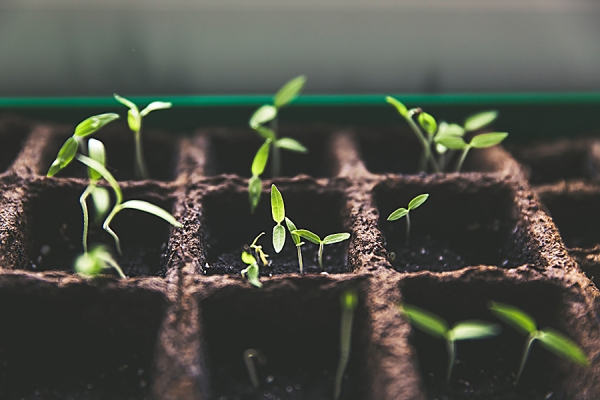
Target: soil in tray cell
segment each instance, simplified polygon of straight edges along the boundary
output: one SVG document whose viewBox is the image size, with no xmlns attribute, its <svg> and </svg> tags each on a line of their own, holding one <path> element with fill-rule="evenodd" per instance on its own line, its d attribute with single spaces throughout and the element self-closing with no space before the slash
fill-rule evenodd
<svg viewBox="0 0 600 400">
<path fill-rule="evenodd" d="M 504 400 L 565 399 L 565 385 L 570 384 L 568 374 L 582 373 L 583 368 L 556 356 L 534 342 L 518 386 L 514 385 L 526 337 L 498 319 L 486 308 L 488 301 L 497 301 L 517 306 L 535 318 L 539 329 L 550 327 L 566 334 L 564 321 L 560 314 L 562 294 L 557 286 L 538 282 L 516 284 L 511 282 L 493 283 L 478 278 L 469 282 L 461 281 L 440 282 L 427 279 L 417 278 L 404 281 L 401 285 L 404 301 L 408 304 L 417 306 L 434 313 L 446 320 L 450 327 L 461 321 L 473 319 L 500 324 L 502 331 L 497 337 L 478 340 L 456 341 L 456 360 L 450 381 L 446 383 L 448 356 L 444 341 L 433 337 L 414 327 L 411 333 L 411 344 L 415 347 L 422 377 L 430 399 L 464 400 L 469 399 Z"/>
<path fill-rule="evenodd" d="M 23 144 L 27 137 L 28 129 L 28 125 L 24 123 L 18 118 L 9 116 L 0 117 L 0 173 L 6 171 L 14 161 L 19 153 Z"/>
<path fill-rule="evenodd" d="M 26 253 L 29 261 L 23 268 L 35 271 L 60 270 L 72 271 L 74 259 L 83 252 L 82 241 L 83 219 L 79 198 L 85 187 L 79 184 L 42 188 L 26 202 L 24 219 L 29 239 L 26 243 Z M 170 229 L 170 225 L 158 217 L 135 210 L 123 210 L 113 220 L 111 227 L 120 238 L 123 255 L 117 254 L 114 241 L 110 235 L 101 228 L 102 221 L 95 224 L 93 211 L 89 201 L 90 217 L 90 225 L 88 244 L 90 248 L 97 244 L 103 244 L 107 246 L 127 276 L 162 275 L 166 267 L 164 259 Z M 135 199 L 145 200 L 162 207 L 167 210 L 171 210 L 170 203 L 155 192 L 150 196 L 150 190 L 146 194 L 136 189 L 135 193 L 129 190 L 124 190 L 124 200 Z M 106 270 L 105 273 L 112 274 L 113 270 Z"/>
<path fill-rule="evenodd" d="M 221 274 L 239 275 L 241 270 L 248 266 L 241 261 L 242 253 L 258 234 L 266 232 L 257 242 L 269 256 L 269 266 L 259 265 L 261 277 L 285 273 L 299 273 L 299 264 L 297 250 L 287 229 L 285 246 L 280 253 L 275 253 L 272 243 L 273 221 L 270 206 L 270 192 L 263 192 L 258 208 L 251 215 L 247 191 L 225 190 L 207 195 L 204 199 L 202 208 L 204 232 L 204 239 L 207 250 L 208 266 L 204 266 L 204 273 L 208 275 Z M 284 199 L 286 216 L 294 222 L 298 229 L 307 229 L 322 237 L 334 233 L 349 232 L 344 226 L 342 216 L 345 206 L 342 195 L 334 191 L 324 191 L 316 192 L 312 189 L 303 190 L 302 187 L 278 186 Z M 349 240 L 340 243 L 324 246 L 323 257 L 323 270 L 318 265 L 318 246 L 303 239 L 302 254 L 305 273 L 340 273 L 348 271 L 348 260 L 347 256 Z"/>
<path fill-rule="evenodd" d="M 411 272 L 423 270 L 440 271 L 456 270 L 468 266 L 481 264 L 508 267 L 519 265 L 521 259 L 520 244 L 513 239 L 516 223 L 513 202 L 510 189 L 502 186 L 463 190 L 449 180 L 429 185 L 413 184 L 390 186 L 385 183 L 378 185 L 375 189 L 375 200 L 380 214 L 379 225 L 385 238 L 388 255 L 394 269 L 403 272 Z M 396 209 L 402 207 L 406 208 L 411 199 L 424 192 L 430 195 L 424 204 L 410 212 L 410 221 L 411 225 L 408 244 L 406 233 L 406 217 L 393 221 L 387 221 L 388 216 Z"/>
<path fill-rule="evenodd" d="M 106 166 L 116 179 L 120 181 L 140 179 L 135 176 L 135 146 L 133 133 L 123 122 L 113 122 L 95 133 L 93 137 L 103 142 L 106 150 Z M 175 168 L 177 160 L 176 147 L 177 141 L 174 136 L 154 131 L 147 131 L 143 129 L 141 135 L 144 158 L 150 175 L 150 179 L 162 181 L 172 181 L 175 177 Z M 58 174 L 59 177 L 70 177 L 87 178 L 87 170 L 80 162 L 75 161 Z M 47 158 L 49 167 L 67 137 L 63 140 L 55 141 L 57 147 L 48 150 Z"/>
<path fill-rule="evenodd" d="M 202 344 L 207 349 L 208 363 L 210 370 L 210 399 L 273 400 L 309 399 L 313 400 L 332 399 L 335 376 L 339 359 L 340 313 L 340 287 L 326 289 L 313 282 L 306 281 L 293 288 L 289 287 L 270 291 L 236 288 L 224 289 L 201 302 Z M 354 314 L 350 359 L 342 383 L 341 399 L 367 399 L 368 382 L 366 343 L 370 329 L 363 297 L 359 292 L 359 302 Z M 262 353 L 266 359 L 264 366 L 256 362 L 259 390 L 254 389 L 245 366 L 243 354 L 247 349 L 254 349 Z"/>
<path fill-rule="evenodd" d="M 222 130 L 211 132 L 210 143 L 209 162 L 207 168 L 207 175 L 234 174 L 249 178 L 251 174 L 251 168 L 254 157 L 265 140 L 252 130 L 242 131 L 231 131 Z M 312 130 L 308 127 L 306 132 L 289 131 L 284 127 L 278 137 L 291 137 L 301 143 L 308 149 L 308 153 L 304 154 L 281 149 L 281 169 L 280 176 L 292 177 L 300 174 L 304 174 L 314 177 L 327 177 L 331 175 L 330 157 L 327 152 L 329 137 L 326 132 L 321 129 Z M 267 178 L 272 177 L 273 148 L 271 148 L 268 162 L 264 174 L 260 177 Z"/>
<path fill-rule="evenodd" d="M 159 294 L 145 291 L 130 291 L 122 289 L 106 290 L 84 286 L 63 288 L 15 286 L 9 288 L 3 287 L 0 296 L 0 317 L 4 323 L 0 333 L 0 398 L 7 400 L 25 400 L 44 399 L 56 400 L 79 399 L 98 400 L 102 399 L 129 400 L 146 398 L 150 384 L 154 346 L 158 329 L 165 306 L 165 300 Z"/>
</svg>

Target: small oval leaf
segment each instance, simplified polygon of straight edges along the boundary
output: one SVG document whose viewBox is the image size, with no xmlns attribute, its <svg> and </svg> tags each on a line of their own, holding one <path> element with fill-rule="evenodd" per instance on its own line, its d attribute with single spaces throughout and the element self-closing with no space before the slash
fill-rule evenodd
<svg viewBox="0 0 600 400">
<path fill-rule="evenodd" d="M 574 361 L 585 366 L 589 365 L 589 360 L 583 351 L 578 345 L 562 334 L 550 328 L 544 328 L 541 332 L 542 334 L 538 338 L 544 347 L 557 355 Z"/>
<path fill-rule="evenodd" d="M 156 101 L 151 103 L 145 108 L 140 112 L 141 117 L 144 117 L 151 112 L 156 110 L 167 109 L 172 107 L 172 103 L 170 102 L 169 102 Z"/>
<path fill-rule="evenodd" d="M 287 138 L 282 138 L 276 141 L 275 144 L 277 147 L 296 152 L 301 153 L 307 153 L 308 149 L 300 143 L 294 139 L 285 137 Z"/>
<path fill-rule="evenodd" d="M 297 230 L 297 228 L 295 224 L 287 217 L 286 216 L 285 221 L 287 228 L 291 235 L 293 241 L 296 245 L 300 244 L 300 236 L 292 233 L 293 231 Z"/>
<path fill-rule="evenodd" d="M 246 264 L 251 265 L 257 263 L 257 261 L 254 256 L 247 252 L 242 252 L 241 257 L 242 261 Z"/>
<path fill-rule="evenodd" d="M 75 156 L 77 152 L 78 148 L 78 140 L 74 137 L 69 137 L 65 142 L 61 148 L 55 160 L 52 164 L 47 174 L 48 177 L 54 176 L 58 172 L 62 169 L 69 165 Z"/>
<path fill-rule="evenodd" d="M 434 139 L 437 144 L 441 144 L 447 148 L 454 150 L 460 150 L 464 149 L 467 145 L 465 141 L 461 138 L 459 137 L 447 136 L 443 136 L 438 138 L 437 137 Z"/>
<path fill-rule="evenodd" d="M 514 306 L 498 302 L 490 301 L 487 307 L 500 319 L 522 333 L 528 335 L 537 330 L 536 323 L 533 318 L 522 310 Z"/>
<path fill-rule="evenodd" d="M 436 133 L 436 138 L 440 138 L 445 136 L 456 137 L 461 137 L 465 135 L 465 130 L 460 125 L 456 124 L 449 124 L 445 122 L 441 122 L 439 125 L 437 135 Z"/>
<path fill-rule="evenodd" d="M 422 194 L 417 196 L 410 201 L 408 206 L 408 210 L 411 211 L 417 208 L 423 204 L 428 198 L 430 194 Z"/>
<path fill-rule="evenodd" d="M 108 212 L 110 208 L 110 197 L 109 192 L 106 188 L 102 187 L 94 187 L 91 192 L 91 196 L 93 204 L 95 211 L 95 220 L 98 221 L 104 218 L 104 217 Z"/>
<path fill-rule="evenodd" d="M 307 79 L 305 75 L 299 75 L 286 83 L 281 87 L 274 97 L 274 103 L 275 107 L 279 108 L 289 103 L 299 95 L 305 84 Z"/>
<path fill-rule="evenodd" d="M 271 207 L 273 220 L 278 224 L 280 224 L 284 221 L 285 215 L 285 211 L 284 202 L 282 196 L 280 192 L 274 184 L 272 184 L 271 191 Z"/>
<path fill-rule="evenodd" d="M 337 234 L 333 234 L 326 236 L 323 240 L 323 244 L 325 245 L 337 243 L 347 240 L 351 237 L 349 233 L 335 233 Z"/>
<path fill-rule="evenodd" d="M 481 129 L 492 123 L 498 116 L 498 112 L 495 110 L 480 112 L 471 116 L 467 117 L 464 124 L 464 129 L 467 131 L 473 131 Z"/>
<path fill-rule="evenodd" d="M 285 229 L 282 225 L 278 224 L 273 228 L 273 246 L 276 253 L 278 253 L 283 249 L 285 242 Z"/>
<path fill-rule="evenodd" d="M 264 105 L 256 110 L 250 119 L 249 124 L 251 128 L 255 129 L 259 126 L 274 119 L 277 114 L 277 110 L 274 106 L 270 105 Z"/>
<path fill-rule="evenodd" d="M 261 195 L 262 191 L 262 182 L 258 176 L 253 176 L 249 181 L 248 189 L 249 195 L 249 199 L 251 207 L 251 212 L 254 212 L 260 200 Z"/>
<path fill-rule="evenodd" d="M 496 336 L 500 333 L 501 329 L 499 325 L 483 321 L 471 320 L 469 321 L 463 321 L 456 324 L 451 330 L 449 334 L 455 341 L 474 339 L 482 339 Z"/>
<path fill-rule="evenodd" d="M 181 228 L 183 225 L 176 220 L 169 212 L 160 207 L 145 201 L 139 200 L 130 200 L 119 205 L 121 209 L 133 209 L 145 212 L 151 214 L 164 220 L 177 228 Z"/>
<path fill-rule="evenodd" d="M 130 109 L 136 109 L 137 111 L 137 106 L 131 101 L 115 93 L 113 95 L 116 100 Z"/>
<path fill-rule="evenodd" d="M 405 208 L 399 208 L 393 212 L 389 215 L 387 219 L 388 221 L 392 221 L 397 220 L 407 215 L 408 214 L 408 210 Z"/>
<path fill-rule="evenodd" d="M 498 144 L 504 140 L 508 135 L 507 133 L 494 132 L 496 133 L 489 133 L 483 134 L 473 137 L 469 145 L 474 148 L 486 148 L 494 146 Z"/>
<path fill-rule="evenodd" d="M 103 165 L 106 165 L 106 155 L 105 148 L 102 142 L 91 137 L 88 141 L 88 152 L 90 158 L 97 161 Z M 93 169 L 88 168 L 88 174 L 90 179 L 95 181 L 101 179 L 101 175 Z"/>
<path fill-rule="evenodd" d="M 251 171 L 253 176 L 259 176 L 263 173 L 267 163 L 270 149 L 271 145 L 271 140 L 266 140 L 257 152 L 255 156 L 251 167 Z"/>
<path fill-rule="evenodd" d="M 85 137 L 95 132 L 110 122 L 119 118 L 119 115 L 114 113 L 107 113 L 90 117 L 80 123 L 76 126 L 75 131 L 73 136 L 78 137 Z"/>
<path fill-rule="evenodd" d="M 292 234 L 295 234 L 301 237 L 306 239 L 315 244 L 320 244 L 321 242 L 320 238 L 315 234 L 310 231 L 304 229 L 300 229 L 292 232 Z"/>
<path fill-rule="evenodd" d="M 141 116 L 137 108 L 135 109 L 129 109 L 128 112 L 128 124 L 130 129 L 134 132 L 138 132 L 141 128 Z"/>
<path fill-rule="evenodd" d="M 246 274 L 249 283 L 254 286 L 260 288 L 263 286 L 259 279 L 259 271 L 258 264 L 256 263 L 249 266 L 249 267 L 242 271 L 242 274 Z"/>
<path fill-rule="evenodd" d="M 385 100 L 386 100 L 386 102 L 394 106 L 402 117 L 407 118 L 408 114 L 408 112 L 406 106 L 402 103 L 396 99 L 390 96 L 387 96 Z"/>
<path fill-rule="evenodd" d="M 444 339 L 448 329 L 446 321 L 434 314 L 418 307 L 404 304 L 399 307 L 409 317 L 411 324 L 424 331 L 432 336 Z"/>
<path fill-rule="evenodd" d="M 418 121 L 420 125 L 428 134 L 433 135 L 437 130 L 437 123 L 434 117 L 427 113 L 423 112 L 418 115 Z"/>
</svg>

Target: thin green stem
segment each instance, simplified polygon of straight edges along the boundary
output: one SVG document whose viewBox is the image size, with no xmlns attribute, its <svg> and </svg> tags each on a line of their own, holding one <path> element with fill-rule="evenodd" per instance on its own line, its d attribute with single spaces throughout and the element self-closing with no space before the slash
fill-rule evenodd
<svg viewBox="0 0 600 400">
<path fill-rule="evenodd" d="M 146 164 L 144 159 L 142 146 L 141 141 L 141 129 L 134 132 L 135 142 L 135 174 L 137 178 L 145 179 L 149 179 L 149 175 Z"/>
<path fill-rule="evenodd" d="M 86 188 L 80 197 L 79 201 L 82 209 L 83 217 L 83 225 L 82 242 L 84 254 L 88 252 L 87 239 L 88 235 L 89 223 L 89 214 L 86 202 L 87 198 L 90 194 L 95 186 L 92 182 Z"/>
<path fill-rule="evenodd" d="M 470 150 L 470 146 L 467 145 L 463 151 L 458 162 L 456 167 L 455 172 L 460 172 L 461 169 L 468 152 Z"/>
<path fill-rule="evenodd" d="M 299 267 L 300 273 L 301 275 L 303 272 L 303 262 L 301 249 L 301 245 L 299 244 L 295 246 L 297 246 L 297 251 L 299 263 Z"/>
<path fill-rule="evenodd" d="M 410 213 L 407 213 L 406 216 L 406 244 L 408 247 L 409 243 L 410 228 L 411 226 L 410 217 Z"/>
<path fill-rule="evenodd" d="M 531 332 L 524 346 L 524 348 L 520 365 L 515 382 L 516 386 L 521 376 L 526 362 L 531 348 L 532 343 L 538 338 L 538 331 Z"/>
<path fill-rule="evenodd" d="M 321 241 L 319 245 L 318 258 L 320 268 L 323 269 L 323 262 L 322 258 L 323 252 L 323 247 L 324 245 L 322 241 Z"/>
<path fill-rule="evenodd" d="M 412 118 L 413 113 L 409 113 L 409 115 L 406 119 L 409 125 L 416 135 L 420 142 L 423 148 L 423 154 L 420 161 L 419 169 L 424 172 L 426 172 L 428 162 L 431 163 L 434 172 L 440 172 L 439 166 L 433 157 L 431 157 L 431 151 L 430 144 L 428 140 L 421 131 L 418 126 Z"/>
<path fill-rule="evenodd" d="M 450 380 L 450 378 L 452 373 L 455 360 L 455 353 L 456 355 L 455 346 L 455 341 L 447 338 L 446 341 L 448 356 L 448 367 L 446 379 L 447 384 Z"/>
<path fill-rule="evenodd" d="M 259 383 L 256 367 L 251 359 L 256 358 L 261 364 L 265 364 L 266 360 L 264 356 L 258 351 L 254 349 L 247 349 L 243 354 L 244 361 L 251 381 L 255 389 L 259 389 Z"/>
<path fill-rule="evenodd" d="M 107 263 L 114 269 L 115 269 L 118 274 L 120 278 L 126 279 L 127 278 L 118 264 L 113 260 L 106 260 Z"/>
<path fill-rule="evenodd" d="M 354 312 L 354 309 L 343 308 L 341 321 L 340 342 L 340 359 L 339 361 L 335 379 L 334 394 L 334 399 L 337 400 L 340 395 L 343 375 L 348 363 L 350 355 L 350 351 L 352 328 Z"/>
<path fill-rule="evenodd" d="M 115 245 L 119 254 L 122 255 L 121 247 L 120 244 L 120 240 L 117 234 L 110 228 L 110 224 L 112 220 L 121 209 L 120 204 L 117 204 L 113 209 L 109 215 L 107 217 L 103 224 L 103 229 L 110 234 L 113 238 L 115 242 Z"/>
</svg>

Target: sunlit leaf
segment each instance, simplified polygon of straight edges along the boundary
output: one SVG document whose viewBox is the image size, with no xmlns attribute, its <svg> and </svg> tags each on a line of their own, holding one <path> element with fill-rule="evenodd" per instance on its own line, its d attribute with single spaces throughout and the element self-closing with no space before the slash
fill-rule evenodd
<svg viewBox="0 0 600 400">
<path fill-rule="evenodd" d="M 275 107 L 279 108 L 291 102 L 295 98 L 296 98 L 303 88 L 306 82 L 306 76 L 302 75 L 299 75 L 286 83 L 281 87 L 274 97 L 274 103 Z"/>
<path fill-rule="evenodd" d="M 285 229 L 282 225 L 278 224 L 273 228 L 273 246 L 276 253 L 278 253 L 283 249 L 285 242 Z"/>
<path fill-rule="evenodd" d="M 110 209 L 110 197 L 109 192 L 106 188 L 102 187 L 94 187 L 91 192 L 91 196 L 95 212 L 95 220 L 100 221 L 107 214 Z"/>
<path fill-rule="evenodd" d="M 75 156 L 77 152 L 78 148 L 78 140 L 74 137 L 69 137 L 65 142 L 59 151 L 57 157 L 52 164 L 47 174 L 49 177 L 53 176 L 62 169 L 69 165 Z"/>
<path fill-rule="evenodd" d="M 436 133 L 436 138 L 440 138 L 445 136 L 460 137 L 464 136 L 465 131 L 464 128 L 457 124 L 449 124 L 445 122 L 441 122 L 439 125 L 437 135 Z"/>
<path fill-rule="evenodd" d="M 520 309 L 511 305 L 493 301 L 489 303 L 488 308 L 500 319 L 510 325 L 517 330 L 526 335 L 537 330 L 536 322 L 531 316 Z"/>
<path fill-rule="evenodd" d="M 75 129 L 73 136 L 78 137 L 85 137 L 95 132 L 110 122 L 119 118 L 119 115 L 114 113 L 107 113 L 90 117 L 78 124 Z"/>
<path fill-rule="evenodd" d="M 498 112 L 494 110 L 488 111 L 480 112 L 469 117 L 465 120 L 464 127 L 466 131 L 473 131 L 481 129 L 492 123 L 498 116 Z"/>
<path fill-rule="evenodd" d="M 97 161 L 85 156 L 78 154 L 77 159 L 85 165 L 97 171 L 110 185 L 115 193 L 116 199 L 116 203 L 119 204 L 122 202 L 122 193 L 119 184 L 109 171 L 101 164 Z"/>
<path fill-rule="evenodd" d="M 497 132 L 493 133 L 489 133 L 483 134 L 473 137 L 469 145 L 474 148 L 486 148 L 494 146 L 498 144 L 504 140 L 508 135 L 508 133 L 502 133 Z"/>
<path fill-rule="evenodd" d="M 541 332 L 542 334 L 538 337 L 540 344 L 557 355 L 574 361 L 582 365 L 589 365 L 589 360 L 583 351 L 578 345 L 562 334 L 550 328 L 544 328 Z"/>
<path fill-rule="evenodd" d="M 263 173 L 267 163 L 270 149 L 271 145 L 271 140 L 266 140 L 257 152 L 255 156 L 251 167 L 251 171 L 253 176 L 259 176 Z"/>
<path fill-rule="evenodd" d="M 430 194 L 422 194 L 417 196 L 410 201 L 408 206 L 408 210 L 411 211 L 417 208 L 423 204 L 428 198 Z"/>
<path fill-rule="evenodd" d="M 181 228 L 183 225 L 176 220 L 170 213 L 160 207 L 145 201 L 139 200 L 130 200 L 123 203 L 119 206 L 122 209 L 133 209 L 145 212 L 151 214 L 164 220 L 172 225 L 176 227 Z"/>
<path fill-rule="evenodd" d="M 399 208 L 393 212 L 389 215 L 387 219 L 388 221 L 392 221 L 397 220 L 407 215 L 409 211 L 405 208 Z"/>
<path fill-rule="evenodd" d="M 310 231 L 304 229 L 300 229 L 292 232 L 292 234 L 296 234 L 301 237 L 306 239 L 315 244 L 320 244 L 321 242 L 320 237 Z"/>
<path fill-rule="evenodd" d="M 400 307 L 407 315 L 409 318 L 411 323 L 420 329 L 435 337 L 444 338 L 448 330 L 446 321 L 432 313 L 415 306 L 404 304 Z"/>
<path fill-rule="evenodd" d="M 456 324 L 449 333 L 450 337 L 456 341 L 474 339 L 481 339 L 496 336 L 500 333 L 501 329 L 499 325 L 482 321 L 471 320 L 469 321 L 463 321 Z"/>
<path fill-rule="evenodd" d="M 459 137 L 448 136 L 444 136 L 439 138 L 435 138 L 435 142 L 444 146 L 447 148 L 454 150 L 461 150 L 468 146 L 467 145 L 465 141 L 461 138 Z"/>
<path fill-rule="evenodd" d="M 242 275 L 246 275 L 249 283 L 254 286 L 260 288 L 264 285 L 259 281 L 259 271 L 258 264 L 254 263 L 242 271 Z"/>
<path fill-rule="evenodd" d="M 255 129 L 259 126 L 274 119 L 277 114 L 277 108 L 271 105 L 264 105 L 256 110 L 250 119 L 249 124 L 251 128 Z"/>
<path fill-rule="evenodd" d="M 296 230 L 297 228 L 295 224 L 287 217 L 286 216 L 285 221 L 287 228 L 291 235 L 293 241 L 297 246 L 301 241 L 300 236 L 292 232 Z"/>
<path fill-rule="evenodd" d="M 325 245 L 337 243 L 344 241 L 350 238 L 350 234 L 348 233 L 335 233 L 337 234 L 333 234 L 326 236 L 323 240 L 323 244 Z"/>
<path fill-rule="evenodd" d="M 385 101 L 394 106 L 402 117 L 407 118 L 408 114 L 408 112 L 406 106 L 402 103 L 396 99 L 390 96 L 387 96 Z"/>
<path fill-rule="evenodd" d="M 249 197 L 251 207 L 251 211 L 254 212 L 260 200 L 261 195 L 262 191 L 262 182 L 258 176 L 254 176 L 250 178 L 248 187 Z"/>
<path fill-rule="evenodd" d="M 128 125 L 130 129 L 134 132 L 136 132 L 140 131 L 141 127 L 141 116 L 137 108 L 135 109 L 129 109 L 128 112 Z"/>
<path fill-rule="evenodd" d="M 88 152 L 90 158 L 97 161 L 103 165 L 106 165 L 106 157 L 105 148 L 102 142 L 91 137 L 88 141 Z M 88 168 L 88 174 L 90 179 L 95 181 L 101 179 L 101 175 L 93 169 Z"/>
<path fill-rule="evenodd" d="M 138 109 L 137 105 L 131 101 L 115 93 L 113 95 L 116 100 L 127 107 L 129 109 Z"/>
<path fill-rule="evenodd" d="M 280 139 L 275 142 L 275 144 L 277 147 L 296 152 L 301 153 L 307 153 L 308 149 L 300 143 L 294 139 L 285 137 Z"/>
<path fill-rule="evenodd" d="M 274 184 L 272 184 L 271 191 L 271 204 L 272 216 L 274 221 L 279 224 L 283 222 L 285 217 L 285 211 L 284 202 L 282 196 L 280 192 Z"/>
<path fill-rule="evenodd" d="M 437 123 L 434 117 L 427 113 L 423 112 L 418 115 L 418 121 L 420 125 L 428 134 L 433 135 L 437 130 Z"/>
<path fill-rule="evenodd" d="M 150 103 L 147 107 L 143 109 L 140 113 L 141 116 L 144 117 L 149 113 L 156 110 L 167 109 L 172 107 L 172 103 L 170 102 L 155 101 L 155 102 Z"/>
<path fill-rule="evenodd" d="M 241 257 L 242 261 L 246 264 L 251 265 L 255 263 L 257 263 L 257 261 L 253 255 L 247 252 L 242 252 Z"/>
</svg>

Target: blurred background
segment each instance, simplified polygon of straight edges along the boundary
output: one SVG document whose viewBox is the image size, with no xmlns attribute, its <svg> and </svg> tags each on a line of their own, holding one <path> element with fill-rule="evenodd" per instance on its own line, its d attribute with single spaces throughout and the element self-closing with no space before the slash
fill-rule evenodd
<svg viewBox="0 0 600 400">
<path fill-rule="evenodd" d="M 283 82 L 300 73 L 308 75 L 307 94 L 333 93 L 462 93 L 576 91 L 600 91 L 600 1 L 594 0 L 165 0 L 0 0 L 0 96 L 111 96 L 115 91 L 123 95 L 224 94 L 273 93 Z"/>
</svg>

